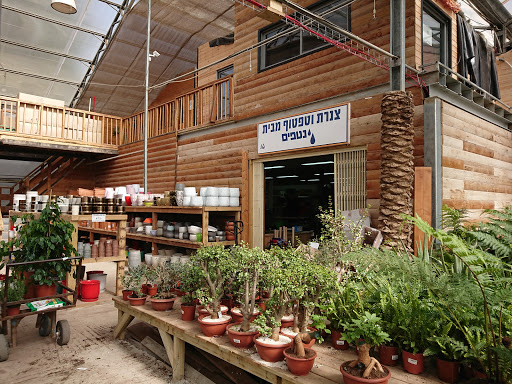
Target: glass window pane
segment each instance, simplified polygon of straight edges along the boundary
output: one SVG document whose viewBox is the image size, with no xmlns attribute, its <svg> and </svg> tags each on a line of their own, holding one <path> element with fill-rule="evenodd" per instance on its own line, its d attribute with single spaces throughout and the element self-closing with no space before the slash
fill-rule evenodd
<svg viewBox="0 0 512 384">
<path fill-rule="evenodd" d="M 265 66 L 270 66 L 293 57 L 300 55 L 300 31 L 295 32 L 281 37 L 269 43 L 265 47 L 266 56 L 265 59 Z M 263 39 L 266 39 L 275 35 L 291 27 L 287 25 L 283 25 L 263 35 Z"/>
<path fill-rule="evenodd" d="M 425 12 L 423 12 L 423 36 L 422 40 L 423 50 L 423 64 L 428 64 L 433 63 L 437 61 L 441 61 L 441 46 L 443 38 L 441 22 L 433 18 L 432 16 Z"/>
</svg>

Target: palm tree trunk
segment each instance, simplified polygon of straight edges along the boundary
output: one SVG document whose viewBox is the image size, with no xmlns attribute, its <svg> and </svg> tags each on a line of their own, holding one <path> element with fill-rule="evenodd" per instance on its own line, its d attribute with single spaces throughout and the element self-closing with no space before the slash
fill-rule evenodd
<svg viewBox="0 0 512 384">
<path fill-rule="evenodd" d="M 384 237 L 384 242 L 391 246 L 412 251 L 412 235 L 413 225 L 405 224 L 401 216 L 403 214 L 413 215 L 412 194 L 414 175 L 414 158 L 413 151 L 414 127 L 413 123 L 414 107 L 411 92 L 392 91 L 384 94 L 381 104 L 382 117 L 381 144 L 382 153 L 381 157 L 380 194 L 379 225 Z"/>
</svg>

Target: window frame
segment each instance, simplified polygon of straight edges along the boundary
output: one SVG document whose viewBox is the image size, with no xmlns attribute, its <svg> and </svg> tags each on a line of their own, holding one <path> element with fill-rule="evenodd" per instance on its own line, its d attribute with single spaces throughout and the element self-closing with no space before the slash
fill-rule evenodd
<svg viewBox="0 0 512 384">
<path fill-rule="evenodd" d="M 293 56 L 272 65 L 265 65 L 265 54 L 266 44 L 258 48 L 258 73 L 265 71 L 301 58 L 328 48 L 332 47 L 332 45 L 328 43 L 322 46 L 303 52 L 303 34 L 308 32 L 299 29 L 300 36 L 299 41 L 299 45 L 301 53 L 299 55 Z M 260 42 L 264 39 L 263 36 L 271 31 L 280 28 L 287 23 L 281 20 L 261 28 L 258 32 L 258 41 Z M 341 0 L 322 0 L 306 8 L 313 12 L 318 9 L 326 6 L 326 5 L 340 1 Z M 347 10 L 347 30 L 351 32 L 351 6 L 350 4 L 346 6 Z"/>
<path fill-rule="evenodd" d="M 421 17 L 421 64 L 422 66 L 434 63 L 424 63 L 423 60 L 424 55 L 423 32 L 423 15 L 426 13 L 441 24 L 442 28 L 441 33 L 441 37 L 440 62 L 445 65 L 451 68 L 452 58 L 452 44 L 451 40 L 452 24 L 452 19 L 434 3 L 428 0 L 422 0 Z"/>
</svg>

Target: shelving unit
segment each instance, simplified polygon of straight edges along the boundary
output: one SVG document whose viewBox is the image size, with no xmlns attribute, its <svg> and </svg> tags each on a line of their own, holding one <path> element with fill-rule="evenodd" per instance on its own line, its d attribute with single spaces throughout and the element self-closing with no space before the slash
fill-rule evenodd
<svg viewBox="0 0 512 384">
<path fill-rule="evenodd" d="M 82 260 L 82 264 L 91 264 L 101 262 L 116 262 L 116 295 L 121 295 L 123 288 L 121 282 L 124 273 L 124 269 L 126 262 L 125 248 L 126 242 L 126 225 L 127 215 L 112 215 L 106 214 L 104 220 L 107 221 L 118 221 L 118 230 L 116 231 L 97 229 L 88 227 L 78 226 L 78 222 L 83 221 L 92 221 L 92 215 L 78 215 L 62 214 L 63 219 L 70 222 L 74 225 L 75 229 L 72 236 L 72 243 L 76 249 L 79 238 L 78 231 L 111 236 L 117 238 L 119 245 L 119 251 L 118 255 L 108 257 L 86 258 Z M 71 271 L 67 278 L 68 285 L 71 289 L 75 289 L 75 279 L 71 277 L 74 271 Z M 11 218 L 13 215 L 20 216 L 28 212 L 11 211 L 9 213 L 9 226 L 13 225 Z M 31 212 L 36 219 L 41 214 L 38 212 Z"/>
<path fill-rule="evenodd" d="M 143 206 L 126 207 L 126 213 L 150 213 L 153 221 L 153 229 L 157 229 L 158 216 L 164 214 L 177 214 L 201 216 L 202 230 L 202 242 L 194 242 L 192 241 L 153 236 L 144 235 L 129 233 L 125 234 L 127 238 L 141 241 L 152 242 L 154 251 L 156 251 L 159 244 L 175 246 L 193 249 L 197 249 L 202 246 L 206 246 L 220 244 L 227 246 L 235 245 L 235 241 L 212 242 L 208 242 L 208 226 L 210 222 L 210 214 L 221 214 L 225 216 L 231 216 L 233 220 L 240 221 L 241 211 L 241 207 L 201 207 L 153 206 L 149 207 Z"/>
</svg>

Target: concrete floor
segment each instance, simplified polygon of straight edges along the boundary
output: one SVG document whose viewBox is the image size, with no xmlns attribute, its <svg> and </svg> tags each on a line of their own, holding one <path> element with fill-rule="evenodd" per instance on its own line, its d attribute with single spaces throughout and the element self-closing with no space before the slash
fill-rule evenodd
<svg viewBox="0 0 512 384">
<path fill-rule="evenodd" d="M 69 344 L 61 347 L 49 337 L 40 337 L 35 326 L 36 316 L 30 316 L 24 319 L 18 327 L 17 347 L 10 349 L 9 360 L 0 363 L 0 383 L 70 383 L 94 383 L 123 384 L 141 382 L 152 384 L 169 383 L 173 372 L 170 367 L 143 350 L 138 348 L 128 341 L 113 340 L 113 330 L 117 322 L 117 312 L 111 299 L 114 288 L 115 263 L 98 263 L 86 266 L 88 270 L 103 270 L 107 275 L 107 292 L 100 294 L 100 298 L 97 302 L 89 303 L 78 302 L 77 307 L 67 310 L 58 310 L 57 319 L 67 319 L 71 328 L 71 338 Z M 194 372 L 187 366 L 186 374 L 193 383 L 205 382 L 201 377 L 194 376 Z"/>
</svg>

